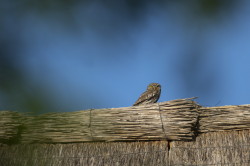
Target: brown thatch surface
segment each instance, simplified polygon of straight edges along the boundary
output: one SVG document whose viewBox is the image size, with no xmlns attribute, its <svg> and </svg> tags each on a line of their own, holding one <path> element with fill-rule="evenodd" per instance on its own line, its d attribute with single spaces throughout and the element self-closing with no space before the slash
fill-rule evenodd
<svg viewBox="0 0 250 166">
<path fill-rule="evenodd" d="M 250 105 L 234 106 L 208 107 L 201 107 L 189 99 L 181 99 L 171 101 L 142 106 L 118 108 L 88 110 L 75 112 L 61 113 L 53 113 L 36 116 L 30 116 L 8 111 L 0 111 L 0 144 L 0 161 L 0 165 L 9 166 L 33 166 L 54 165 L 71 166 L 75 165 L 102 166 L 128 166 L 133 165 L 158 166 L 189 166 L 193 165 L 200 166 L 208 165 L 219 166 L 223 165 L 246 166 L 250 166 Z M 19 143 L 36 143 L 34 144 L 17 144 Z M 181 140 L 168 142 L 167 140 Z M 148 141 L 150 140 L 163 140 L 161 141 Z M 122 142 L 111 142 L 113 141 L 124 141 Z M 99 142 L 101 141 L 111 141 L 109 142 Z"/>
<path fill-rule="evenodd" d="M 208 107 L 201 107 L 191 100 L 192 99 L 180 99 L 143 106 L 103 109 L 95 109 L 82 111 L 61 113 L 52 113 L 35 116 L 27 115 L 9 111 L 0 111 L 0 142 L 5 143 L 32 143 L 36 142 L 45 143 L 61 143 L 80 142 L 103 141 L 127 141 L 169 140 L 191 140 L 199 133 L 204 133 L 214 131 L 239 130 L 250 129 L 250 105 L 232 106 Z"/>
<path fill-rule="evenodd" d="M 9 166 L 42 166 L 46 165 L 75 166 L 132 166 L 167 166 L 189 166 L 193 165 L 198 166 L 220 166 L 224 165 L 245 166 L 250 166 L 250 130 L 244 130 L 246 131 L 213 132 L 199 135 L 195 141 L 184 142 L 182 141 L 174 141 L 170 142 L 170 147 L 167 141 L 135 142 L 108 142 L 82 143 L 60 144 L 28 144 L 6 145 L 0 145 L 0 165 Z"/>
<path fill-rule="evenodd" d="M 124 141 L 157 140 L 192 140 L 194 136 L 195 125 L 198 117 L 197 104 L 190 99 L 178 99 L 149 105 L 130 107 L 103 109 L 97 109 L 73 112 L 61 113 L 53 113 L 36 116 L 28 116 L 24 115 L 20 117 L 21 125 L 13 128 L 12 139 L 18 136 L 19 143 L 32 143 L 36 142 L 45 143 L 81 142 L 98 141 Z M 6 120 L 5 115 L 0 112 L 1 120 L 9 124 L 17 124 L 16 120 L 12 118 Z M 2 138 L 9 139 L 9 135 L 5 136 L 3 131 Z M 1 127 L 5 131 L 5 125 Z"/>
<path fill-rule="evenodd" d="M 0 111 L 0 142 L 3 142 L 8 143 L 10 141 L 15 142 L 18 140 L 14 140 L 18 137 L 19 133 L 20 135 L 19 128 L 21 125 L 21 119 L 22 115 L 16 112 L 8 111 Z"/>
<path fill-rule="evenodd" d="M 231 106 L 208 107 L 201 107 L 200 109 L 199 128 L 199 132 L 223 131 L 228 130 L 239 130 L 250 129 L 250 105 L 241 105 L 235 106 Z"/>
<path fill-rule="evenodd" d="M 169 154 L 170 158 L 170 165 L 206 165 L 219 166 L 223 165 L 242 166 L 250 166 L 250 130 L 244 130 L 242 131 L 237 131 L 217 132 L 213 132 L 199 135 L 195 141 L 190 142 L 174 141 L 170 143 L 170 149 Z"/>
<path fill-rule="evenodd" d="M 4 144 L 0 149 L 0 164 L 3 164 L 5 166 L 45 166 L 49 165 L 58 166 L 110 166 L 117 165 L 124 166 L 151 165 L 149 166 L 158 165 L 166 165 L 168 161 L 168 141 L 162 142 L 125 142 L 95 143 L 84 143 L 62 144 L 21 144 L 9 146 Z"/>
</svg>

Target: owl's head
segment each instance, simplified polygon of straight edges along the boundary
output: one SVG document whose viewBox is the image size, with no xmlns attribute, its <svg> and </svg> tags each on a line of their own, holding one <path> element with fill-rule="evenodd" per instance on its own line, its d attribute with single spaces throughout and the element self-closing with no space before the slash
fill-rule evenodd
<svg viewBox="0 0 250 166">
<path fill-rule="evenodd" d="M 161 85 L 157 83 L 152 83 L 148 85 L 147 90 L 160 90 L 161 89 Z"/>
</svg>

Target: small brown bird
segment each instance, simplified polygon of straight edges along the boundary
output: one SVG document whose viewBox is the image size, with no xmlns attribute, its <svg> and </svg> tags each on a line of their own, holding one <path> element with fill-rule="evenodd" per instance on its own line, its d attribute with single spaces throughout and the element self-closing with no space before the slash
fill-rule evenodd
<svg viewBox="0 0 250 166">
<path fill-rule="evenodd" d="M 141 95 L 138 99 L 133 105 L 134 106 L 143 105 L 147 104 L 156 103 L 158 100 L 160 96 L 161 90 L 161 85 L 157 83 L 152 83 L 147 86 L 147 90 L 143 93 Z"/>
</svg>

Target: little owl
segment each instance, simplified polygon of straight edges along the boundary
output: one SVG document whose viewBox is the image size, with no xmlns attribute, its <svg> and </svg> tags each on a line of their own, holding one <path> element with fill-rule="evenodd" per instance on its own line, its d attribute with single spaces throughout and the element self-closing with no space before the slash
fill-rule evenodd
<svg viewBox="0 0 250 166">
<path fill-rule="evenodd" d="M 147 86 L 147 90 L 143 93 L 141 95 L 138 99 L 133 105 L 134 106 L 143 105 L 147 104 L 156 103 L 158 100 L 160 96 L 161 90 L 161 85 L 157 83 L 152 83 Z"/>
</svg>

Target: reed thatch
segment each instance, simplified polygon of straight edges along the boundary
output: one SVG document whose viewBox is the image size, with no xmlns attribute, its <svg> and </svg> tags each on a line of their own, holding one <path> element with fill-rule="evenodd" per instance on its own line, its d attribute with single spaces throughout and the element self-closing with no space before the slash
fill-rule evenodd
<svg viewBox="0 0 250 166">
<path fill-rule="evenodd" d="M 169 165 L 186 165 L 191 166 L 189 165 L 210 166 L 220 166 L 224 165 L 235 166 L 250 166 L 250 130 L 235 131 L 231 131 L 223 132 L 211 132 L 202 134 L 197 137 L 195 141 L 184 142 L 182 141 L 174 141 L 170 143 L 169 160 L 170 161 Z"/>
<path fill-rule="evenodd" d="M 8 166 L 53 165 L 71 166 L 75 165 L 102 166 L 115 166 L 146 165 L 165 166 L 218 165 L 229 165 L 246 166 L 250 165 L 250 105 L 210 107 L 201 107 L 197 104 L 192 99 L 181 99 L 142 106 L 104 109 L 95 109 L 75 112 L 61 113 L 53 113 L 34 116 L 8 111 L 0 111 L 0 165 Z M 34 143 L 32 144 L 17 144 L 19 143 Z M 153 140 L 163 140 L 161 141 L 151 141 Z"/>
<path fill-rule="evenodd" d="M 106 142 L 84 143 L 54 144 L 27 144 L 5 145 L 0 145 L 0 165 L 9 166 L 42 166 L 46 165 L 75 166 L 133 166 L 195 166 L 220 166 L 224 165 L 245 166 L 250 166 L 250 130 L 246 130 L 242 131 L 218 132 L 205 133 L 198 136 L 195 141 L 190 141 L 186 142 L 182 141 L 169 141 L 131 142 Z"/>
<path fill-rule="evenodd" d="M 14 130 L 17 136 L 21 136 L 18 140 L 22 143 L 32 143 L 36 142 L 45 143 L 81 142 L 98 141 L 124 141 L 155 140 L 162 140 L 166 139 L 171 140 L 192 140 L 194 137 L 194 131 L 198 115 L 197 104 L 190 99 L 181 99 L 141 106 L 104 109 L 95 109 L 75 112 L 59 113 L 52 113 L 35 116 L 28 116 L 26 115 L 19 117 L 19 124 L 21 120 L 20 126 Z M 15 119 L 11 118 L 5 123 L 16 123 Z M 5 137 L 5 135 L 1 135 L 0 137 Z M 5 139 L 9 139 L 8 135 Z M 12 134 L 13 139 L 15 135 Z"/>
<path fill-rule="evenodd" d="M 199 132 L 223 131 L 228 130 L 239 130 L 250 129 L 250 105 L 239 105 L 237 106 L 229 106 L 209 107 L 202 107 L 198 110 L 200 110 L 199 123 Z"/>
<path fill-rule="evenodd" d="M 14 142 L 18 141 L 16 140 L 20 135 L 19 128 L 21 125 L 21 119 L 22 115 L 16 112 L 8 111 L 0 111 L 0 142 L 3 143 Z"/>
</svg>

